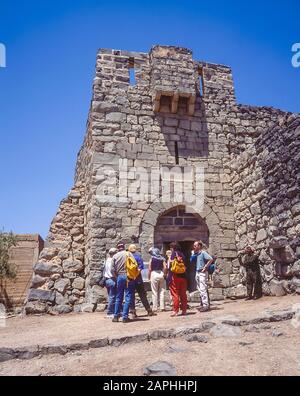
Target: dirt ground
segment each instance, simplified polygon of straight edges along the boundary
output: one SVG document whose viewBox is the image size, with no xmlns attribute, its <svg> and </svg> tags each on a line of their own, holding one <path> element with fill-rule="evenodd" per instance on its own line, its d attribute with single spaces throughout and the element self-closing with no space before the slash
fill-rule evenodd
<svg viewBox="0 0 300 396">
<path fill-rule="evenodd" d="M 144 367 L 159 360 L 168 362 L 175 367 L 179 376 L 184 375 L 198 376 L 205 375 L 281 375 L 296 376 L 300 375 L 300 326 L 288 322 L 272 323 L 265 326 L 259 324 L 259 329 L 248 331 L 244 327 L 240 336 L 219 338 L 208 335 L 208 343 L 188 342 L 183 338 L 170 339 L 123 345 L 119 347 L 110 347 L 73 352 L 66 355 L 49 355 L 28 360 L 11 360 L 0 364 L 0 375 L 32 375 L 36 376 L 63 375 L 106 375 L 110 376 L 127 375 L 142 375 Z M 170 312 L 163 313 L 153 318 L 144 318 L 140 321 L 128 324 L 114 323 L 104 318 L 104 314 L 65 315 L 58 317 L 41 316 L 9 319 L 7 327 L 0 329 L 0 346 L 20 346 L 59 342 L 64 343 L 97 338 L 105 335 L 111 337 L 115 335 L 121 336 L 152 329 L 190 325 L 206 320 L 214 320 L 226 317 L 250 318 L 269 311 L 278 311 L 292 308 L 296 304 L 300 304 L 299 296 L 290 296 L 282 298 L 265 298 L 257 302 L 247 302 L 241 301 L 217 304 L 210 313 L 200 314 L 194 311 L 192 315 L 186 317 L 170 318 Z M 172 350 L 171 346 L 177 346 L 177 351 Z M 273 335 L 274 331 L 282 335 Z"/>
<path fill-rule="evenodd" d="M 225 376 L 230 375 L 257 375 L 268 376 L 275 375 L 300 376 L 300 341 L 299 330 L 293 328 L 290 323 L 286 322 L 275 326 L 268 330 L 260 330 L 260 333 L 243 333 L 241 337 L 229 338 L 210 338 L 207 344 L 194 342 L 190 343 L 182 339 L 163 340 L 146 342 L 134 345 L 126 345 L 119 347 L 110 347 L 71 353 L 64 356 L 53 355 L 26 361 L 17 360 L 0 363 L 0 375 L 6 375 L 13 376 L 18 375 L 49 376 L 74 375 L 83 376 L 88 375 L 127 376 L 142 375 L 144 367 L 159 360 L 167 361 L 177 369 L 177 375 L 199 376 L 204 375 L 212 376 L 217 375 Z M 273 328 L 279 329 L 284 335 L 278 337 L 272 337 Z M 181 352 L 171 352 L 170 345 L 182 348 Z M 239 342 L 248 342 L 253 344 L 243 347 Z"/>
</svg>

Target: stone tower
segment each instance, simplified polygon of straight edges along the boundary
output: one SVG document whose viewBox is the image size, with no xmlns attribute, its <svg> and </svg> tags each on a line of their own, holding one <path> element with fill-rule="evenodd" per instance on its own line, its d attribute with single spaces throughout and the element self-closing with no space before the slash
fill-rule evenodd
<svg viewBox="0 0 300 396">
<path fill-rule="evenodd" d="M 149 247 L 154 244 L 165 251 L 172 240 L 178 240 L 188 257 L 193 240 L 201 239 L 206 243 L 210 252 L 218 256 L 219 274 L 215 276 L 212 298 L 244 297 L 243 275 L 237 259 L 237 252 L 247 244 L 255 244 L 263 262 L 262 273 L 265 293 L 277 295 L 300 289 L 298 276 L 300 272 L 300 227 L 299 158 L 300 116 L 271 108 L 242 106 L 236 103 L 232 74 L 229 67 L 194 60 L 191 51 L 184 48 L 165 46 L 154 46 L 149 53 L 102 49 L 98 52 L 91 105 L 84 142 L 78 155 L 74 188 L 62 202 L 50 228 L 47 244 L 34 268 L 34 275 L 26 306 L 26 313 L 55 311 L 59 313 L 97 309 L 97 305 L 105 300 L 105 292 L 98 285 L 106 252 L 120 241 L 138 244 L 147 262 Z M 189 269 L 190 290 L 193 290 L 193 270 Z M 134 73 L 135 79 L 129 77 Z"/>
</svg>

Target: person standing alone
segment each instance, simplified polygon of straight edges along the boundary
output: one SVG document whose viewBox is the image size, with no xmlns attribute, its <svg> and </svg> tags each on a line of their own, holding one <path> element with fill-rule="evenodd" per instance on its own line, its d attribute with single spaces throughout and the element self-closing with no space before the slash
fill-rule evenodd
<svg viewBox="0 0 300 396">
<path fill-rule="evenodd" d="M 243 253 L 243 257 L 239 253 L 238 257 L 240 264 L 245 268 L 246 272 L 247 301 L 252 299 L 256 300 L 262 297 L 262 282 L 259 263 L 259 257 L 255 254 L 255 250 L 251 246 L 247 246 Z"/>
</svg>

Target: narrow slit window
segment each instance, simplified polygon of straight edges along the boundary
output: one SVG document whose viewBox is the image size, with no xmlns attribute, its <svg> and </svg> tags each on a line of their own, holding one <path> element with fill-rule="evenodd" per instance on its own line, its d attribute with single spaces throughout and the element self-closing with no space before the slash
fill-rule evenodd
<svg viewBox="0 0 300 396">
<path fill-rule="evenodd" d="M 137 85 L 136 84 L 135 67 L 134 62 L 134 58 L 129 58 L 129 82 L 131 86 Z"/>
<path fill-rule="evenodd" d="M 204 96 L 204 90 L 203 75 L 202 70 L 200 70 L 199 73 L 199 92 L 201 97 Z"/>
<path fill-rule="evenodd" d="M 136 85 L 135 71 L 134 67 L 132 67 L 129 69 L 130 81 L 130 85 L 132 86 Z"/>
<path fill-rule="evenodd" d="M 175 161 L 176 165 L 179 165 L 179 156 L 178 147 L 178 143 L 179 142 L 175 141 Z"/>
</svg>

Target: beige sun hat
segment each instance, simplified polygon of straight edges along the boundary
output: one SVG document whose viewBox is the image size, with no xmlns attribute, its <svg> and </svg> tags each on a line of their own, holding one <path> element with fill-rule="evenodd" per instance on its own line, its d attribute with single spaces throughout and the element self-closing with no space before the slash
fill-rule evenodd
<svg viewBox="0 0 300 396">
<path fill-rule="evenodd" d="M 118 249 L 114 248 L 110 248 L 112 249 L 109 249 L 109 254 L 113 254 L 117 253 Z"/>
</svg>

